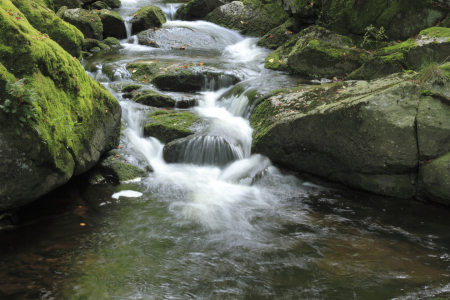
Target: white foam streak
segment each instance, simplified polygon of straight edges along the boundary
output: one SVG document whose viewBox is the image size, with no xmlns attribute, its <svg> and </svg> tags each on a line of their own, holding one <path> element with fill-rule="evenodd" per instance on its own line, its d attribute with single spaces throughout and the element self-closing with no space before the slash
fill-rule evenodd
<svg viewBox="0 0 450 300">
<path fill-rule="evenodd" d="M 140 197 L 144 194 L 143 193 L 135 191 L 129 190 L 124 190 L 126 191 L 117 192 L 119 193 L 114 193 L 111 197 L 115 199 L 119 199 L 119 197 L 129 197 L 133 198 Z"/>
</svg>

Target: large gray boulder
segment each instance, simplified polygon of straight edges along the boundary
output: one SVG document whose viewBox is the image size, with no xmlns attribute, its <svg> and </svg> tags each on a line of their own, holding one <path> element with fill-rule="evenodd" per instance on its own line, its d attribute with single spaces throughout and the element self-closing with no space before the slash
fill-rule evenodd
<svg viewBox="0 0 450 300">
<path fill-rule="evenodd" d="M 233 1 L 233 2 L 220 6 L 208 14 L 205 18 L 205 20 L 225 27 L 238 30 L 242 34 L 253 36 L 262 36 L 274 28 L 281 25 L 288 20 L 289 16 L 281 7 L 273 3 L 269 3 L 265 4 L 256 2 L 249 2 Z"/>
<path fill-rule="evenodd" d="M 297 171 L 311 174 L 355 188 L 388 196 L 423 199 L 450 205 L 450 83 L 432 77 L 417 84 L 417 76 L 400 73 L 372 81 L 356 81 L 340 82 L 314 88 L 299 87 L 275 91 L 270 95 L 262 99 L 251 115 L 250 123 L 254 129 L 252 152 L 266 155 L 276 163 Z M 449 65 L 441 65 L 440 69 L 447 78 Z"/>
<path fill-rule="evenodd" d="M 411 199 L 415 194 L 415 183 L 418 165 L 418 152 L 415 128 L 415 120 L 418 104 L 419 94 L 412 83 L 396 75 L 370 83 L 363 81 L 336 84 L 303 91 L 293 90 L 267 98 L 255 109 L 251 117 L 251 125 L 255 129 L 252 152 L 264 154 L 277 163 L 298 171 L 309 173 L 357 188 L 385 195 Z"/>
</svg>

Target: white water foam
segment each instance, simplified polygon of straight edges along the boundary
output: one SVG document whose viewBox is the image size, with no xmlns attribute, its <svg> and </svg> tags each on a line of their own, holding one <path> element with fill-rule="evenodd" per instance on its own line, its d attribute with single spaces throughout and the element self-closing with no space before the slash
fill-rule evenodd
<svg viewBox="0 0 450 300">
<path fill-rule="evenodd" d="M 131 190 L 124 190 L 126 191 L 117 192 L 119 193 L 114 193 L 111 197 L 115 199 L 119 199 L 119 197 L 126 197 L 135 198 L 140 197 L 144 194 L 143 193 Z"/>
</svg>

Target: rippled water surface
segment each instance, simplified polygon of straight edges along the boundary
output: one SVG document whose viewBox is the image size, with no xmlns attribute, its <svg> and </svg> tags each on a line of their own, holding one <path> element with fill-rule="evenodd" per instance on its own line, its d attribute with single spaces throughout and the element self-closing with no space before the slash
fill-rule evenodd
<svg viewBox="0 0 450 300">
<path fill-rule="evenodd" d="M 155 171 L 141 181 L 87 186 L 85 178 L 80 177 L 17 212 L 13 220 L 16 225 L 0 232 L 0 299 L 430 299 L 436 297 L 450 297 L 450 210 L 422 203 L 395 199 L 319 185 L 273 166 L 267 158 L 250 152 L 252 131 L 248 119 L 254 103 L 245 96 L 256 89 L 261 95 L 276 88 L 312 84 L 307 80 L 263 68 L 264 58 L 271 52 L 256 46 L 257 38 L 245 37 L 235 32 L 204 21 L 186 22 L 173 20 L 174 12 L 180 3 L 122 0 L 123 7 L 117 10 L 124 17 L 129 17 L 142 6 L 152 4 L 162 7 L 169 20 L 164 26 L 166 37 L 190 39 L 190 46 L 184 51 L 138 45 L 132 35 L 122 41 L 122 49 L 99 54 L 83 62 L 89 74 L 109 88 L 123 108 L 123 127 L 120 152 L 129 161 L 144 168 L 150 165 Z M 122 98 L 112 87 L 132 81 L 125 65 L 136 60 L 202 64 L 211 71 L 237 76 L 242 81 L 233 87 L 223 79 L 207 83 L 200 93 L 166 93 L 175 99 L 194 98 L 199 105 L 190 109 L 205 121 L 194 138 L 183 140 L 178 149 L 178 164 L 167 164 L 163 158 L 163 144 L 155 138 L 143 136 L 143 127 L 149 108 Z M 115 71 L 112 78 L 102 73 L 102 66 L 113 63 Z M 150 89 L 157 90 L 153 85 L 145 85 Z"/>
</svg>

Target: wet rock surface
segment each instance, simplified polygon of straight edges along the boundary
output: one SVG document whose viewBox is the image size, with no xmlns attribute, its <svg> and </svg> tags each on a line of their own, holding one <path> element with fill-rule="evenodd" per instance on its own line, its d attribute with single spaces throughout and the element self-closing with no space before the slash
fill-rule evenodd
<svg viewBox="0 0 450 300">
<path fill-rule="evenodd" d="M 157 27 L 161 27 L 162 24 L 166 22 L 166 16 L 159 7 L 150 5 L 141 8 L 140 10 L 135 13 L 131 21 L 133 25 L 133 33 L 138 33 L 144 30 L 151 28 Z"/>
<path fill-rule="evenodd" d="M 199 127 L 202 121 L 198 116 L 191 112 L 185 111 L 184 112 L 169 110 L 159 110 L 148 114 L 147 118 L 148 122 L 144 127 L 144 135 L 155 137 L 163 143 L 168 143 L 176 139 L 182 138 L 194 134 L 196 131 L 196 127 Z"/>
</svg>

